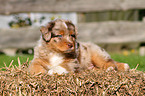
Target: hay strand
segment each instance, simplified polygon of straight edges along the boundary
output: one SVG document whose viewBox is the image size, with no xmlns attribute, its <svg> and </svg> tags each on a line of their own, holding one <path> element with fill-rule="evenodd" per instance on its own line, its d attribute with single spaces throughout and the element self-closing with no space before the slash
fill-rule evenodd
<svg viewBox="0 0 145 96">
<path fill-rule="evenodd" d="M 81 95 L 90 96 L 94 96 L 98 95 L 103 96 L 108 96 L 113 95 L 118 96 L 129 95 L 134 96 L 138 95 L 139 96 L 143 96 L 145 93 L 145 74 L 144 72 L 131 69 L 130 72 L 124 72 L 108 71 L 110 72 L 103 71 L 97 70 L 99 71 L 91 71 L 87 70 L 79 73 L 73 73 L 58 75 L 56 74 L 52 76 L 53 75 L 43 74 L 31 75 L 27 72 L 28 66 L 28 62 L 25 63 L 21 65 L 19 58 L 19 67 L 15 66 L 14 68 L 13 64 L 12 66 L 13 60 L 11 62 L 9 66 L 9 70 L 0 70 L 0 96 L 8 96 L 6 95 L 15 96 L 42 96 L 49 96 L 51 95 L 56 96 L 60 95 L 69 96 L 83 96 Z M 8 68 L 6 65 L 6 69 Z M 137 68 L 138 67 L 134 68 L 137 69 Z"/>
</svg>

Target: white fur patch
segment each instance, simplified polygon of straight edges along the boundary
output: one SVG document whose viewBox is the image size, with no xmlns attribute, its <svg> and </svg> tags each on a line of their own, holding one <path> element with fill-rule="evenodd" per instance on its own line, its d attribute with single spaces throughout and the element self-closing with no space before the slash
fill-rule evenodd
<svg viewBox="0 0 145 96">
<path fill-rule="evenodd" d="M 37 43 L 39 47 L 42 46 L 42 35 L 38 41 L 38 43 Z"/>
<path fill-rule="evenodd" d="M 48 73 L 49 74 L 51 75 L 56 73 L 60 75 L 60 74 L 67 73 L 69 72 L 64 68 L 60 66 L 55 66 L 55 67 L 49 70 Z"/>
<path fill-rule="evenodd" d="M 108 67 L 106 71 L 110 71 L 114 70 L 114 67 Z"/>
<path fill-rule="evenodd" d="M 124 67 L 125 71 L 129 71 L 129 66 L 126 62 L 124 65 Z"/>
<path fill-rule="evenodd" d="M 53 54 L 50 59 L 50 64 L 52 64 L 47 67 L 51 70 L 48 71 L 48 74 L 53 75 L 51 74 L 58 73 L 56 74 L 68 73 L 66 69 L 58 65 L 62 63 L 63 63 L 64 59 L 63 61 L 63 57 L 58 54 Z"/>
<path fill-rule="evenodd" d="M 65 22 L 63 22 L 63 26 L 64 25 L 66 29 L 68 28 Z"/>
<path fill-rule="evenodd" d="M 61 56 L 58 55 L 60 54 L 56 54 L 52 55 L 52 57 L 50 59 L 50 63 L 52 66 L 56 66 L 62 63 L 63 61 L 63 57 Z"/>
</svg>

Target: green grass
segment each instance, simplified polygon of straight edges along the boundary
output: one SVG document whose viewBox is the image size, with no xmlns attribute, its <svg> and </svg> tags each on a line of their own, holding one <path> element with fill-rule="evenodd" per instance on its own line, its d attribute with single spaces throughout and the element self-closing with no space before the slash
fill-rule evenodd
<svg viewBox="0 0 145 96">
<path fill-rule="evenodd" d="M 136 68 L 138 69 L 136 70 L 145 71 L 145 56 L 141 56 L 136 54 L 130 54 L 126 56 L 125 56 L 122 54 L 111 54 L 111 57 L 115 60 L 119 62 L 128 63 L 131 69 L 136 67 L 138 63 L 140 65 Z"/>
<path fill-rule="evenodd" d="M 19 57 L 21 64 L 27 61 L 27 58 L 29 58 L 29 61 L 33 59 L 33 55 L 20 55 L 12 56 L 8 56 L 3 54 L 1 55 L 0 56 L 0 68 L 5 66 L 4 63 L 8 66 L 10 65 L 8 64 L 10 64 L 12 60 L 14 60 L 13 63 L 13 65 L 17 65 L 18 67 L 18 57 Z"/>
<path fill-rule="evenodd" d="M 132 54 L 125 56 L 123 54 L 119 54 L 115 53 L 117 54 L 111 54 L 111 57 L 115 60 L 119 62 L 128 63 L 131 69 L 136 67 L 137 65 L 138 63 L 139 65 L 138 67 L 137 70 L 144 71 L 145 71 L 145 56 L 141 56 L 134 54 Z M 12 56 L 0 55 L 0 68 L 3 67 L 4 67 L 4 62 L 8 67 L 9 65 L 10 64 L 12 60 L 14 60 L 13 65 L 18 65 L 18 56 L 20 58 L 21 64 L 25 62 L 26 62 L 27 58 L 29 58 L 29 61 L 33 59 L 33 55 L 20 55 Z"/>
</svg>

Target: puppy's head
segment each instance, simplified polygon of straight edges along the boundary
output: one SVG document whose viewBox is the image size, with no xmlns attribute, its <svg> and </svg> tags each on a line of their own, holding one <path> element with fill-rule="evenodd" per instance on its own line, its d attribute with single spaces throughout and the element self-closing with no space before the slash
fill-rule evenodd
<svg viewBox="0 0 145 96">
<path fill-rule="evenodd" d="M 41 30 L 40 30 L 42 34 L 43 39 L 46 43 L 47 44 L 51 45 L 51 46 L 54 50 L 59 51 L 65 53 L 69 53 L 74 51 L 75 49 L 76 38 L 77 32 L 74 24 L 70 21 L 58 19 L 57 20 L 49 22 L 47 26 L 43 27 L 45 26 L 41 27 Z"/>
</svg>

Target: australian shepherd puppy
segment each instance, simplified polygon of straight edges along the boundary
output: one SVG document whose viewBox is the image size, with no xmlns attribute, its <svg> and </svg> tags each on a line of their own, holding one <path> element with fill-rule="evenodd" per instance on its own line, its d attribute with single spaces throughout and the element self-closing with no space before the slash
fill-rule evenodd
<svg viewBox="0 0 145 96">
<path fill-rule="evenodd" d="M 40 32 L 41 30 L 42 35 L 37 45 L 34 50 L 34 57 L 30 65 L 29 66 L 29 70 L 31 74 L 37 74 L 41 73 L 56 74 L 54 73 L 61 74 L 71 72 L 77 72 L 88 69 L 93 70 L 112 70 L 125 71 L 129 70 L 129 68 L 128 64 L 124 63 L 120 63 L 115 61 L 111 59 L 110 55 L 104 50 L 102 49 L 98 46 L 96 44 L 90 43 L 77 42 L 77 32 L 76 27 L 71 21 L 58 19 L 48 23 L 46 26 L 41 27 Z"/>
</svg>

